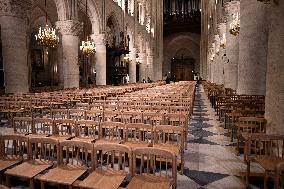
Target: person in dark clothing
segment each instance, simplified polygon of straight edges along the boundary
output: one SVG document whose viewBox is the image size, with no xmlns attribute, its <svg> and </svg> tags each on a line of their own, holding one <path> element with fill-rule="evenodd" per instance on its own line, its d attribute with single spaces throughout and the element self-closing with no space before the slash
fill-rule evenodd
<svg viewBox="0 0 284 189">
<path fill-rule="evenodd" d="M 166 80 L 166 84 L 170 84 L 170 77 L 167 76 Z"/>
<path fill-rule="evenodd" d="M 93 82 L 89 76 L 88 79 L 88 84 L 93 84 Z"/>
</svg>

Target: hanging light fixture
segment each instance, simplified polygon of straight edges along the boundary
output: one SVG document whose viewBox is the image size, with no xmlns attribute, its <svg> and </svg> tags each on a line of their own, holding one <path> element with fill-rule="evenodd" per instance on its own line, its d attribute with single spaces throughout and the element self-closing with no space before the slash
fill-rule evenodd
<svg viewBox="0 0 284 189">
<path fill-rule="evenodd" d="M 56 30 L 53 28 L 49 28 L 47 21 L 47 9 L 46 0 L 45 1 L 45 16 L 46 24 L 44 28 L 39 27 L 39 31 L 37 35 L 35 35 L 36 40 L 37 40 L 39 45 L 41 46 L 54 48 L 58 45 L 59 41 L 59 37 L 56 34 Z"/>
<path fill-rule="evenodd" d="M 239 14 L 237 13 L 233 15 L 233 20 L 231 24 L 230 22 L 230 31 L 229 29 L 230 34 L 235 35 L 233 36 L 237 36 L 239 34 L 240 30 L 240 21 Z"/>
<path fill-rule="evenodd" d="M 221 46 L 224 50 L 226 46 L 226 34 L 223 34 L 220 42 L 220 48 Z"/>
<path fill-rule="evenodd" d="M 80 49 L 82 52 L 82 54 L 87 56 L 88 57 L 90 55 L 95 53 L 95 46 L 94 42 L 87 37 L 86 36 L 86 31 L 84 29 L 84 39 L 86 37 L 86 40 L 87 41 L 82 41 L 80 48 Z M 84 22 L 86 22 L 85 26 L 87 23 L 87 0 L 86 1 L 86 21 Z"/>
</svg>

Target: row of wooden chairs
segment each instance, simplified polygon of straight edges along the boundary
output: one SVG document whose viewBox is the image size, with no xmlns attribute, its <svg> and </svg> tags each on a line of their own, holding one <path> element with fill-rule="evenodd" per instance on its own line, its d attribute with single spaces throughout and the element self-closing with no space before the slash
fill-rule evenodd
<svg viewBox="0 0 284 189">
<path fill-rule="evenodd" d="M 165 125 L 159 125 L 155 126 L 141 123 L 130 123 L 126 124 L 119 122 L 100 122 L 88 120 L 80 120 L 76 121 L 68 119 L 60 119 L 56 120 L 39 118 L 33 120 L 30 118 L 17 118 L 14 122 L 14 133 L 28 136 L 29 137 L 41 137 L 43 136 L 53 138 L 59 140 L 74 140 L 92 143 L 122 143 L 130 147 L 146 147 L 153 146 L 168 150 L 174 153 L 180 161 L 181 169 L 181 173 L 183 173 L 184 165 L 184 150 L 187 144 L 185 134 L 186 136 L 185 128 L 181 126 Z"/>
<path fill-rule="evenodd" d="M 274 188 L 279 189 L 279 180 L 283 181 L 283 176 L 281 179 L 280 175 L 282 175 L 282 171 L 278 170 L 280 165 L 284 163 L 284 135 L 278 134 L 254 133 L 245 133 L 241 135 L 245 141 L 245 148 L 244 159 L 247 165 L 246 178 L 246 186 L 249 186 L 249 177 L 255 175 L 255 173 L 252 173 L 250 169 L 250 165 L 254 162 L 260 165 L 264 170 L 264 174 L 262 174 L 264 177 L 264 189 L 268 189 L 268 182 L 269 178 L 272 178 L 274 182 Z"/>
<path fill-rule="evenodd" d="M 169 187 L 176 188 L 177 176 L 176 156 L 169 151 L 153 147 L 138 147 L 134 149 L 122 144 L 95 144 L 78 141 L 60 141 L 50 138 L 29 138 L 25 136 L 13 135 L 5 135 L 1 137 L 1 151 L 0 168 L 1 176 L 9 188 L 11 178 L 20 178 L 28 181 L 31 189 L 35 188 L 35 182 L 39 182 L 42 189 L 44 189 L 47 184 L 64 185 L 69 187 L 111 189 L 116 189 L 129 182 L 126 188 L 131 189 L 138 189 L 158 187 L 162 189 L 168 189 Z"/>
</svg>

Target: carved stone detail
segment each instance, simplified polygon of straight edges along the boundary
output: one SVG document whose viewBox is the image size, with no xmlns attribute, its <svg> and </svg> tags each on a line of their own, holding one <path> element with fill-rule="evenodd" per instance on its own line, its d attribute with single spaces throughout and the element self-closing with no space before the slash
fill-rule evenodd
<svg viewBox="0 0 284 189">
<path fill-rule="evenodd" d="M 107 42 L 105 34 L 92 34 L 91 37 L 95 43 L 95 45 L 106 45 Z"/>
<path fill-rule="evenodd" d="M 78 36 L 82 31 L 83 27 L 83 23 L 82 23 L 78 21 L 71 20 L 67 20 L 65 21 L 57 21 L 56 23 L 56 27 L 62 35 L 69 35 Z"/>
<path fill-rule="evenodd" d="M 27 15 L 28 3 L 22 3 L 17 0 L 1 0 L 0 3 L 0 16 L 12 16 L 22 18 L 26 18 Z"/>
</svg>

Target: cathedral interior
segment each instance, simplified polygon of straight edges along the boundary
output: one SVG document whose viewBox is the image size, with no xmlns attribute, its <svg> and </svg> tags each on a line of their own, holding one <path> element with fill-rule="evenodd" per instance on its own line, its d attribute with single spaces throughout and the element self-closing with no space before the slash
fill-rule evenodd
<svg viewBox="0 0 284 189">
<path fill-rule="evenodd" d="M 249 189 L 284 189 L 284 52 L 284 0 L 0 0 L 0 189 L 53 189 L 57 188 L 104 189 Z"/>
</svg>

